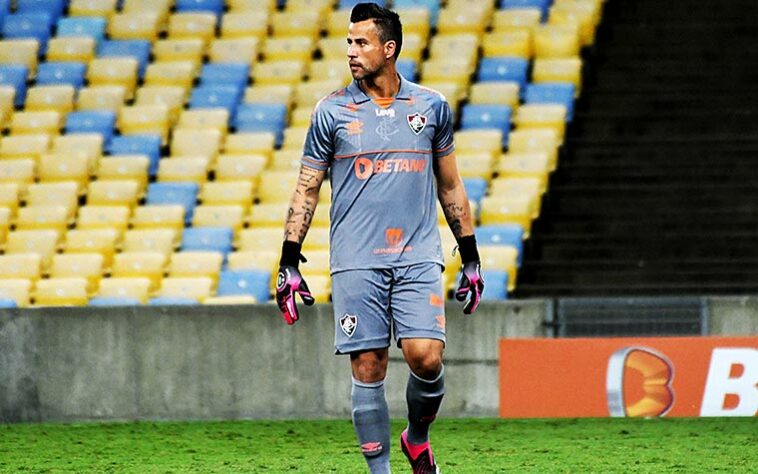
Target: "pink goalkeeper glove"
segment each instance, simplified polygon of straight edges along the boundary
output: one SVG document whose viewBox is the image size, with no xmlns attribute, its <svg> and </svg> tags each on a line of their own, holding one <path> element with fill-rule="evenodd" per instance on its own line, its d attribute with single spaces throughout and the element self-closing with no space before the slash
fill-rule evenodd
<svg viewBox="0 0 758 474">
<path fill-rule="evenodd" d="M 292 325 L 299 319 L 298 311 L 295 298 L 295 294 L 299 294 L 304 303 L 309 306 L 314 304 L 315 300 L 311 294 L 305 281 L 297 268 L 289 265 L 281 265 L 277 276 L 276 293 L 276 300 L 278 305 L 287 324 Z"/>
<path fill-rule="evenodd" d="M 459 286 L 455 293 L 455 298 L 459 301 L 465 301 L 470 292 L 470 296 L 463 309 L 465 314 L 471 314 L 475 312 L 479 304 L 484 288 L 484 280 L 481 274 L 481 266 L 479 261 L 471 261 L 463 264 Z"/>
</svg>

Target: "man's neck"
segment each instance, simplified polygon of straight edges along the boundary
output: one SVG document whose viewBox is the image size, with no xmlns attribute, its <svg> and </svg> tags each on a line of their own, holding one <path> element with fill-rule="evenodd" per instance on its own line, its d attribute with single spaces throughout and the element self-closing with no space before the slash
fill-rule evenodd
<svg viewBox="0 0 758 474">
<path fill-rule="evenodd" d="M 394 67 L 389 68 L 385 74 L 368 79 L 359 80 L 359 84 L 361 88 L 367 96 L 373 99 L 380 98 L 394 98 L 399 91 L 400 85 L 400 79 Z"/>
</svg>

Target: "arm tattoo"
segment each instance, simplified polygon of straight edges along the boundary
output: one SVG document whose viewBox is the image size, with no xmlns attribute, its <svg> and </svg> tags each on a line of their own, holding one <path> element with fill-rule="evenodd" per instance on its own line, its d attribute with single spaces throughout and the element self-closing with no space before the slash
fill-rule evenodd
<svg viewBox="0 0 758 474">
<path fill-rule="evenodd" d="M 467 218 L 468 216 L 464 208 L 454 202 L 450 202 L 443 205 L 443 211 L 453 234 L 456 238 L 460 238 L 463 232 L 462 219 Z"/>
<path fill-rule="evenodd" d="M 323 173 L 312 169 L 303 167 L 300 172 L 291 205 L 288 209 L 285 225 L 285 239 L 296 240 L 299 242 L 303 241 L 311 225 L 315 213 L 320 186 L 323 179 Z"/>
</svg>

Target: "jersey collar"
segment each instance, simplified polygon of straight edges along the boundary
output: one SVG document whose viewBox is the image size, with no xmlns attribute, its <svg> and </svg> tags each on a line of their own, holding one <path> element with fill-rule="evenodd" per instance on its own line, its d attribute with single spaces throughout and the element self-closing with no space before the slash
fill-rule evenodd
<svg viewBox="0 0 758 474">
<path fill-rule="evenodd" d="M 371 99 L 358 85 L 357 81 L 353 80 L 347 89 L 351 95 L 355 104 L 361 104 L 370 101 Z M 398 73 L 398 76 L 400 80 L 400 87 L 396 96 L 395 99 L 402 100 L 410 100 L 411 96 L 409 84 L 407 80 L 402 75 Z"/>
</svg>

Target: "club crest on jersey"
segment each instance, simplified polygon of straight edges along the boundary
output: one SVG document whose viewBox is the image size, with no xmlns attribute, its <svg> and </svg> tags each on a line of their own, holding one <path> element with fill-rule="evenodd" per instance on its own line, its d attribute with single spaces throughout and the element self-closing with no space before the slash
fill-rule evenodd
<svg viewBox="0 0 758 474">
<path fill-rule="evenodd" d="M 421 133 L 425 127 L 427 121 L 427 117 L 417 112 L 415 114 L 411 114 L 407 115 L 407 121 L 409 126 L 413 132 L 417 135 Z"/>
<path fill-rule="evenodd" d="M 339 324 L 342 331 L 345 333 L 347 337 L 351 337 L 354 333 L 357 326 L 357 316 L 345 313 L 339 320 Z"/>
</svg>

